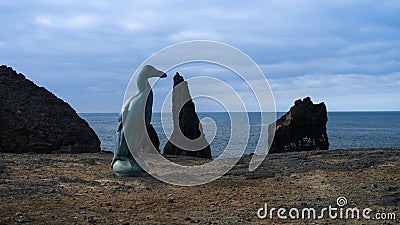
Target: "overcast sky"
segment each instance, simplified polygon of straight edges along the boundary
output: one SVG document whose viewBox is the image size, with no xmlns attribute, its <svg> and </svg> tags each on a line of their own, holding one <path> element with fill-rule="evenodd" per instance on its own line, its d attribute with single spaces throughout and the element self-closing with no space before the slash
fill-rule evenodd
<svg viewBox="0 0 400 225">
<path fill-rule="evenodd" d="M 271 86 L 278 111 L 287 111 L 296 99 L 311 96 L 315 102 L 325 101 L 329 111 L 394 110 L 400 110 L 400 1 L 363 1 L 351 0 L 329 1 L 173 1 L 113 1 L 43 0 L 27 1 L 0 1 L 0 63 L 5 64 L 24 74 L 38 85 L 43 86 L 72 105 L 79 112 L 119 112 L 126 87 L 135 69 L 150 55 L 167 46 L 184 41 L 203 39 L 224 42 L 245 52 L 260 66 Z M 160 86 L 167 90 L 172 84 L 173 70 Z M 207 111 L 214 109 L 199 101 L 199 109 Z M 160 108 L 161 102 L 156 99 L 155 110 Z M 195 74 L 181 74 L 189 78 Z M 208 71 L 197 71 L 204 76 Z"/>
</svg>

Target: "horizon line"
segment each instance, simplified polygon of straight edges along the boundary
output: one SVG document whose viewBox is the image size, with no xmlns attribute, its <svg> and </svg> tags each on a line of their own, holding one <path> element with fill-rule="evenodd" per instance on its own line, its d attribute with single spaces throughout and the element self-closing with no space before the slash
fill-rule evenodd
<svg viewBox="0 0 400 225">
<path fill-rule="evenodd" d="M 344 112 L 342 113 L 351 112 L 400 112 L 400 110 L 333 110 L 331 111 L 327 111 L 328 113 L 333 112 Z M 77 112 L 75 113 L 82 114 L 97 114 L 95 113 L 102 114 L 118 114 L 121 112 Z M 196 113 L 227 113 L 229 112 L 223 111 L 196 111 Z M 230 113 L 241 113 L 245 112 L 250 113 L 260 113 L 260 111 L 234 111 Z M 156 111 L 152 113 L 171 113 L 173 112 L 169 112 Z M 276 111 L 276 113 L 285 113 L 289 111 L 287 111 Z M 274 113 L 272 112 L 264 112 L 267 113 Z"/>
</svg>

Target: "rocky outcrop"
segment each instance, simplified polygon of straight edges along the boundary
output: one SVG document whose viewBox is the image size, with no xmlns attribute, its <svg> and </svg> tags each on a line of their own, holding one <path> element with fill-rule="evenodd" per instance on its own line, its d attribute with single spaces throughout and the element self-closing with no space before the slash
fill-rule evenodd
<svg viewBox="0 0 400 225">
<path fill-rule="evenodd" d="M 174 128 L 173 132 L 164 149 L 164 154 L 183 155 L 210 159 L 212 158 L 210 146 L 205 137 L 197 114 L 195 111 L 195 106 L 191 98 L 187 82 L 183 78 L 178 72 L 174 77 L 174 85 L 172 97 L 172 108 Z"/>
<path fill-rule="evenodd" d="M 25 78 L 23 74 L 18 74 L 11 68 L 4 65 L 0 67 L 0 152 L 21 153 L 27 152 L 44 153 L 62 152 L 71 153 L 96 152 L 100 151 L 100 141 L 95 132 L 91 129 L 86 121 L 79 117 L 73 108 L 50 92 L 43 87 L 39 87 L 31 81 Z"/>
<path fill-rule="evenodd" d="M 303 99 L 304 100 L 299 99 L 295 101 L 295 105 L 291 107 L 289 112 L 288 112 L 275 122 L 276 128 L 275 135 L 270 148 L 269 153 L 315 150 L 327 150 L 329 146 L 328 138 L 326 129 L 327 117 L 327 112 L 325 104 L 322 102 L 314 105 L 309 96 Z M 269 127 L 269 133 L 271 134 L 274 128 L 273 123 Z M 270 136 L 269 143 L 271 143 L 271 138 Z"/>
</svg>

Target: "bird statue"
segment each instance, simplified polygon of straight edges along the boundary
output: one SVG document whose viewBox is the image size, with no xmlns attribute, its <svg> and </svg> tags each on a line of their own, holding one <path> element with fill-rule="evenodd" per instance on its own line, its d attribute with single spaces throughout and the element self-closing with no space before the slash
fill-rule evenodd
<svg viewBox="0 0 400 225">
<path fill-rule="evenodd" d="M 149 146 L 142 146 L 143 143 L 149 144 L 152 142 L 144 142 L 143 140 L 147 134 L 147 129 L 150 125 L 152 115 L 153 93 L 150 85 L 148 79 L 152 77 L 164 78 L 168 76 L 166 74 L 150 65 L 144 65 L 136 77 L 137 92 L 125 102 L 121 110 L 118 120 L 119 124 L 116 134 L 116 148 L 114 152 L 114 157 L 112 161 L 111 166 L 117 176 L 145 176 L 148 169 L 148 166 L 146 162 L 142 160 L 138 154 L 139 149 Z M 128 157 L 130 152 L 133 156 L 133 158 Z"/>
</svg>

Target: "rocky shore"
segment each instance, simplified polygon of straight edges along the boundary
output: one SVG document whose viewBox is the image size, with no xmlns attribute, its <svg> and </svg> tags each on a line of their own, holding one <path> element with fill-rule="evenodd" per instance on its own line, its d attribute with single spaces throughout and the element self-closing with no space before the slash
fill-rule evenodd
<svg viewBox="0 0 400 225">
<path fill-rule="evenodd" d="M 276 215 L 271 219 L 260 220 L 257 216 L 257 211 L 267 203 L 269 207 L 302 208 L 311 207 L 321 209 L 330 205 L 335 206 L 338 197 L 343 196 L 347 198 L 347 206 L 361 208 L 368 207 L 372 209 L 371 215 L 380 212 L 397 213 L 397 220 L 375 221 L 379 224 L 399 224 L 400 208 L 400 149 L 356 149 L 350 150 L 316 151 L 270 154 L 258 169 L 252 172 L 247 170 L 250 157 L 243 157 L 230 172 L 216 181 L 203 185 L 192 187 L 173 186 L 159 181 L 149 176 L 139 178 L 127 177 L 123 178 L 115 176 L 109 166 L 112 155 L 107 153 L 61 154 L 20 154 L 0 153 L 0 224 L 223 224 L 367 224 L 371 222 L 364 219 L 333 220 L 327 217 L 317 220 L 307 220 L 278 219 Z M 167 156 L 170 160 L 182 164 L 204 163 L 210 160 L 180 156 Z"/>
</svg>

